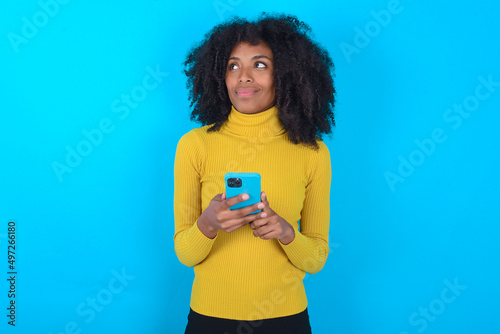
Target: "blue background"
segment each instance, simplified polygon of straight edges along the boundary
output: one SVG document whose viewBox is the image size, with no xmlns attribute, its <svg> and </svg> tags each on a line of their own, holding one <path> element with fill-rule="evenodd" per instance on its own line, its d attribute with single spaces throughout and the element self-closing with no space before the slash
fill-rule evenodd
<svg viewBox="0 0 500 334">
<path fill-rule="evenodd" d="M 305 278 L 314 333 L 496 333 L 500 332 L 498 275 L 500 248 L 499 141 L 498 134 L 500 95 L 499 4 L 486 0 L 443 2 L 416 0 L 331 1 L 271 1 L 259 3 L 247 0 L 193 1 L 8 1 L 0 12 L 0 229 L 0 285 L 1 333 L 183 333 L 188 310 L 193 271 L 178 262 L 173 247 L 173 161 L 178 138 L 197 125 L 189 121 L 189 107 L 181 63 L 192 44 L 201 39 L 205 32 L 232 14 L 251 17 L 264 10 L 292 13 L 311 25 L 316 39 L 329 50 L 336 65 L 337 127 L 333 136 L 326 139 L 332 155 L 333 176 L 331 204 L 331 254 L 323 271 Z M 16 328 L 7 325 L 7 222 L 17 222 Z M 128 105 L 121 100 L 128 95 L 137 98 Z M 82 153 L 79 160 L 71 151 Z M 463 116 L 453 111 L 461 107 Z M 94 145 L 84 135 L 90 133 Z"/>
</svg>

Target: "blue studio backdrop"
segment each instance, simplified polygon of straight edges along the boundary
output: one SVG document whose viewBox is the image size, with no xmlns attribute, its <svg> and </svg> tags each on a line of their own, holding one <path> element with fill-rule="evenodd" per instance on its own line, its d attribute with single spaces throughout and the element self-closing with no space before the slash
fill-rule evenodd
<svg viewBox="0 0 500 334">
<path fill-rule="evenodd" d="M 253 18 L 260 12 L 290 12 L 311 25 L 316 40 L 329 50 L 336 66 L 337 126 L 333 135 L 324 139 L 331 151 L 333 174 L 331 204 L 330 256 L 322 272 L 305 277 L 313 333 L 386 334 L 499 333 L 499 298 L 500 166 L 498 133 L 500 97 L 500 44 L 499 3 L 489 0 L 442 2 L 418 0 L 294 1 L 255 2 L 247 0 L 167 1 L 135 1 L 5 0 L 0 11 L 0 126 L 0 333 L 76 334 L 81 333 L 182 333 L 186 325 L 193 271 L 177 261 L 173 243 L 173 167 L 176 144 L 182 135 L 198 125 L 189 121 L 189 102 L 181 65 L 188 50 L 212 27 L 233 15 Z"/>
</svg>

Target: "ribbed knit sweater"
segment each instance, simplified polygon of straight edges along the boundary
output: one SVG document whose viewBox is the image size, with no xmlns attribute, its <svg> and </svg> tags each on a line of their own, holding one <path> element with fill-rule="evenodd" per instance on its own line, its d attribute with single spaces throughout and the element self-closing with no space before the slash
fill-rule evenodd
<svg viewBox="0 0 500 334">
<path fill-rule="evenodd" d="M 227 120 L 219 131 L 207 132 L 208 126 L 193 129 L 181 138 L 177 147 L 174 170 L 175 251 L 180 261 L 187 266 L 194 266 L 195 277 L 193 283 L 190 306 L 196 312 L 208 316 L 239 320 L 257 320 L 292 315 L 304 311 L 308 305 L 303 282 L 305 272 L 315 273 L 323 268 L 329 251 L 328 244 L 330 211 L 329 207 L 331 176 L 331 162 L 328 148 L 322 141 L 318 141 L 319 150 L 290 142 L 281 124 L 275 107 L 256 114 L 242 114 L 233 107 Z M 224 175 L 229 172 L 260 172 L 262 189 L 266 194 L 271 208 L 294 227 L 295 239 L 285 246 L 277 239 L 265 240 L 255 237 L 248 224 L 230 233 L 219 231 L 214 239 L 207 238 L 197 226 L 197 220 L 215 195 L 224 192 Z"/>
</svg>

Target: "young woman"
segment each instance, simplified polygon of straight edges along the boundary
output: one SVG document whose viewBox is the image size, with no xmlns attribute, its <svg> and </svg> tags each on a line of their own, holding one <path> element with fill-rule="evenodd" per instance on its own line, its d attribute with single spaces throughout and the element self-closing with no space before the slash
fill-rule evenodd
<svg viewBox="0 0 500 334">
<path fill-rule="evenodd" d="M 303 280 L 305 272 L 316 273 L 324 266 L 329 251 L 328 242 L 330 213 L 329 209 L 331 174 L 330 152 L 321 139 L 322 134 L 330 133 L 334 124 L 334 88 L 332 76 L 333 64 L 327 52 L 309 37 L 310 28 L 295 17 L 263 15 L 251 22 L 238 18 L 215 27 L 190 51 L 184 64 L 193 108 L 191 119 L 204 125 L 185 134 L 178 143 L 174 171 L 175 251 L 180 261 L 187 266 L 194 266 L 195 273 L 186 333 L 234 334 L 239 333 L 311 333 Z M 261 174 L 262 193 L 259 203 L 234 210 L 229 207 L 249 199 L 246 193 L 228 199 L 225 193 L 224 175 L 229 172 L 252 172 Z"/>
</svg>

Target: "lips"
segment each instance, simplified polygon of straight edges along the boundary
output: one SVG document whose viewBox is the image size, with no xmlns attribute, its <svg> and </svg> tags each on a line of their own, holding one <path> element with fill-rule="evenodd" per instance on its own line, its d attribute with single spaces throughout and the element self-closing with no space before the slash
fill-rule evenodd
<svg viewBox="0 0 500 334">
<path fill-rule="evenodd" d="M 258 90 L 259 89 L 245 88 L 241 88 L 236 90 L 236 94 L 240 97 L 248 97 L 254 95 Z"/>
</svg>

